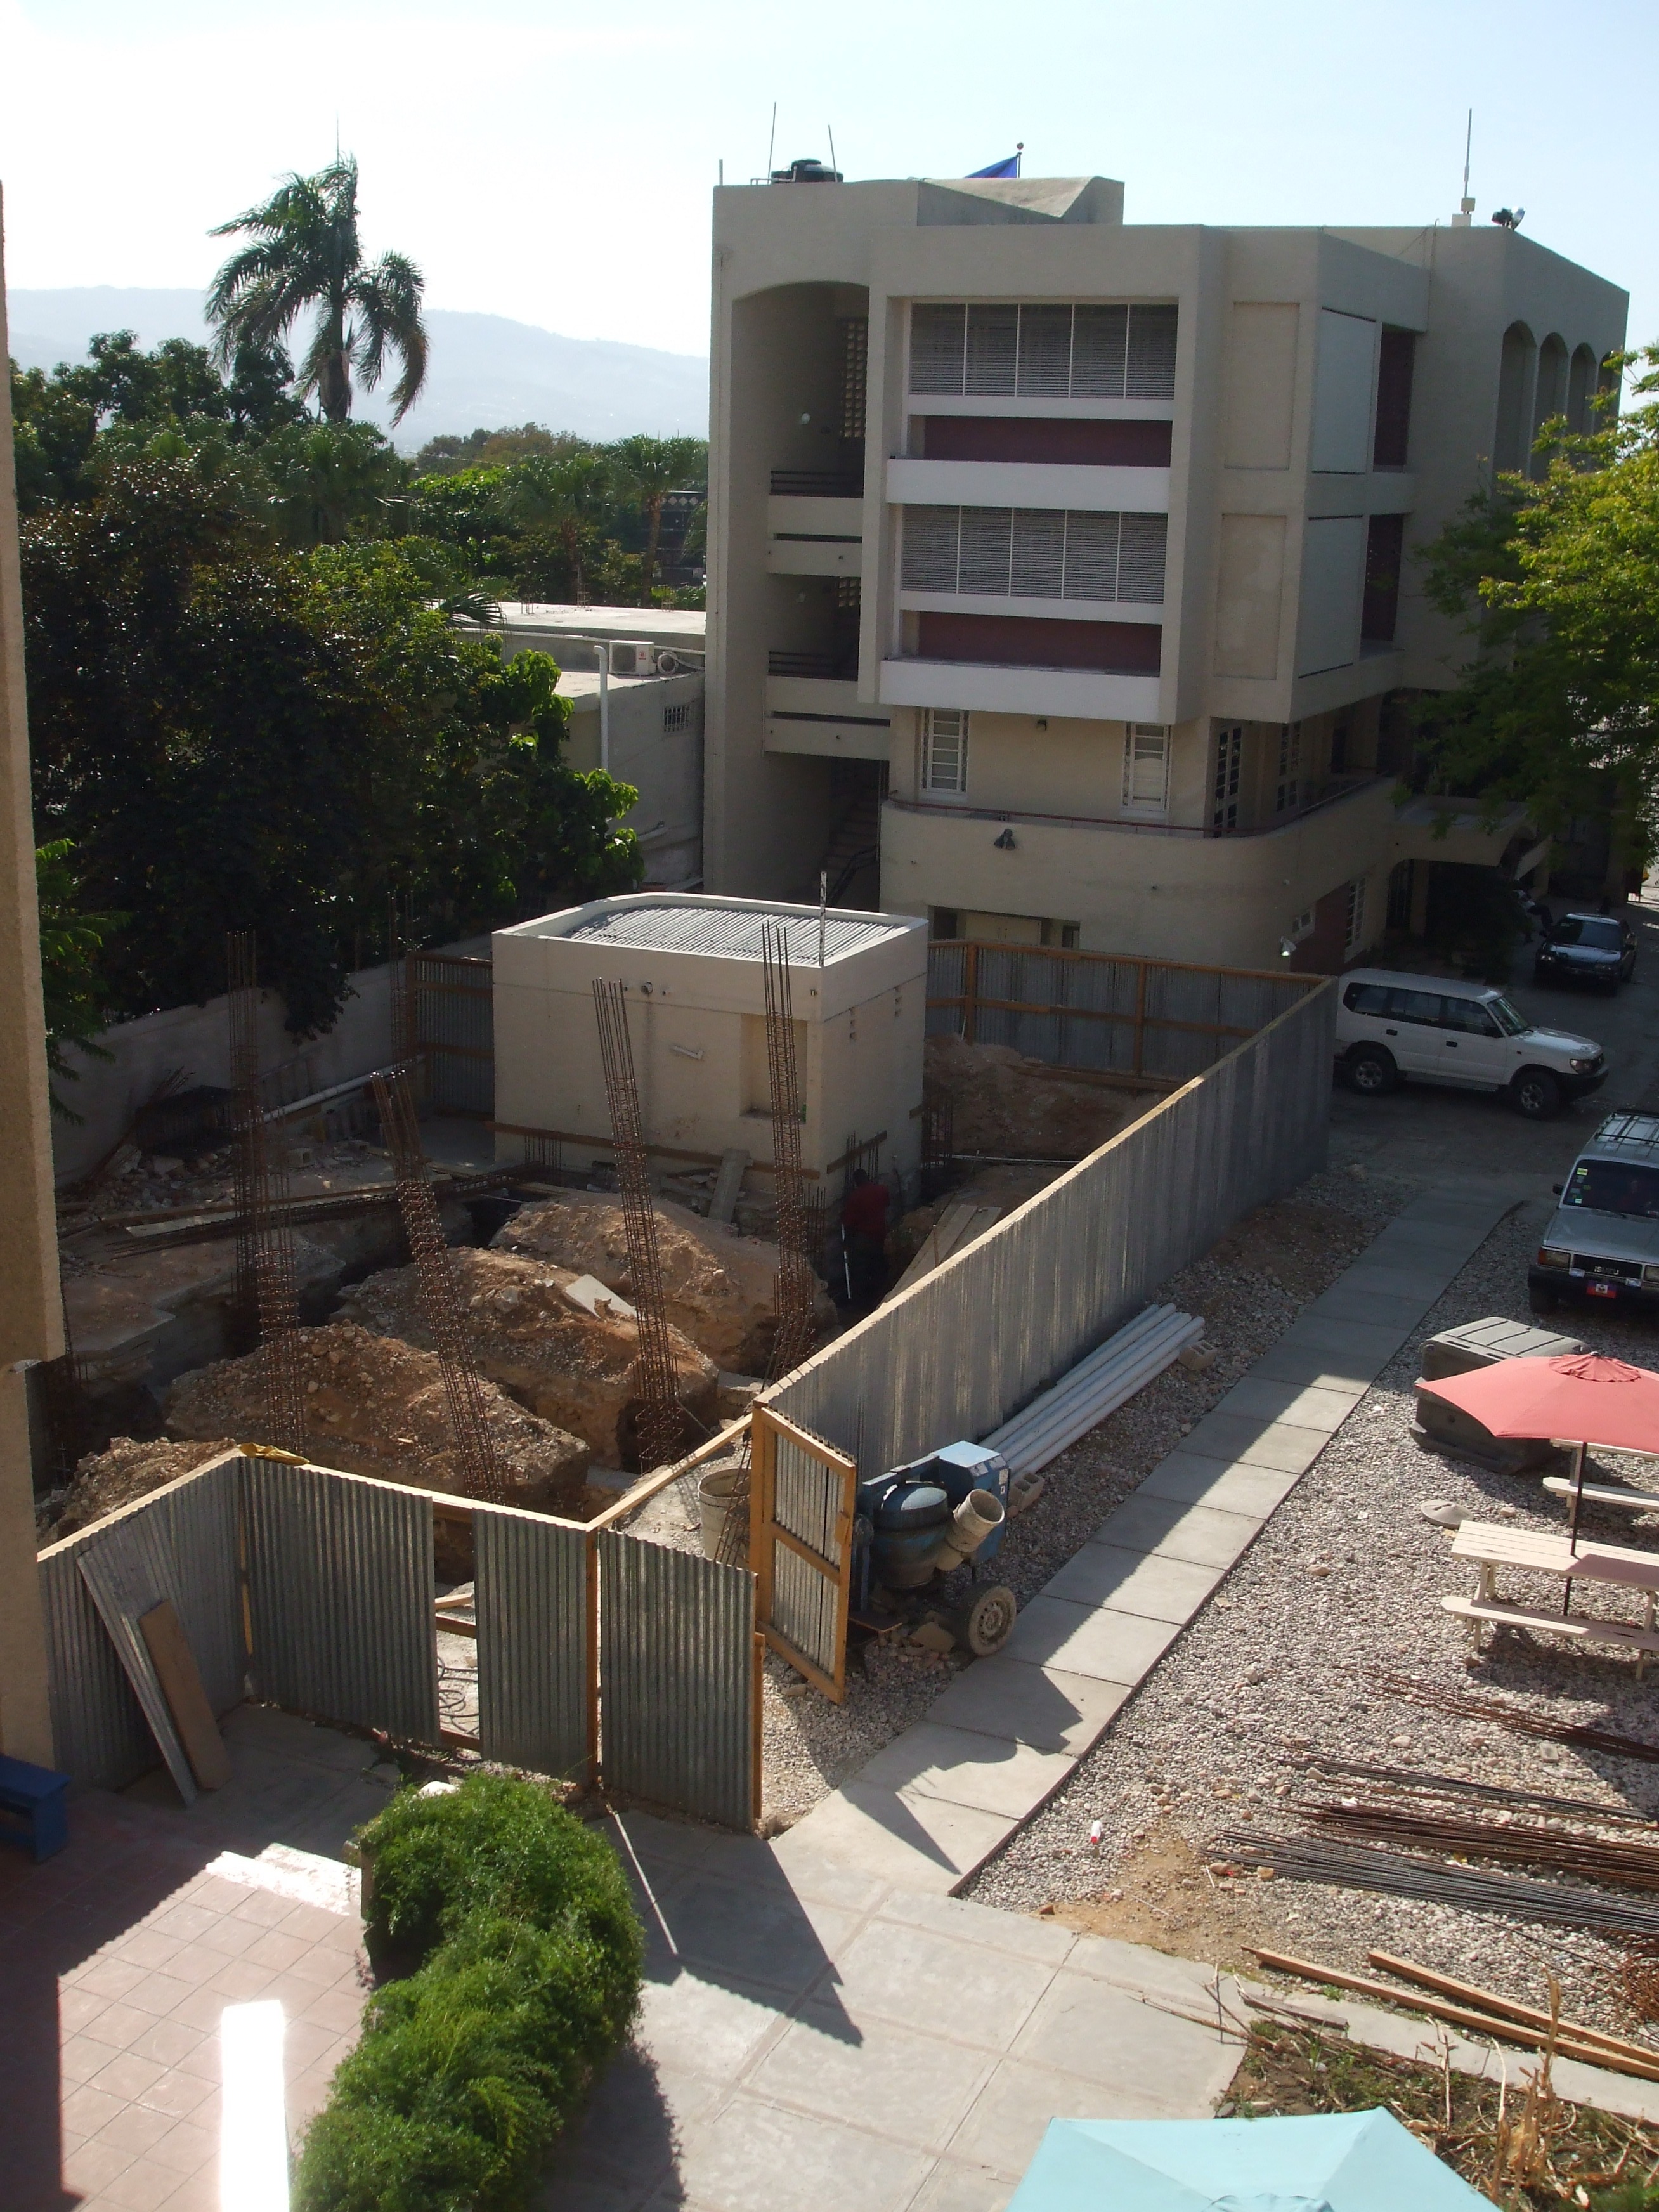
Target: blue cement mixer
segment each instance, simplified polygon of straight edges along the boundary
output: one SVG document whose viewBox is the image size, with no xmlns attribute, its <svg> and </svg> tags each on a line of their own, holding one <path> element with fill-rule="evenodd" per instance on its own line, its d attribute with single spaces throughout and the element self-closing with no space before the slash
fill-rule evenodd
<svg viewBox="0 0 1659 2212">
<path fill-rule="evenodd" d="M 1016 1620 L 1017 1605 L 1012 1591 L 987 1577 L 1005 1533 L 1011 1476 L 1000 1453 L 966 1441 L 953 1443 L 858 1484 L 854 1533 L 854 1604 L 855 1624 L 872 1632 L 888 1632 L 905 1620 L 944 1606 L 951 1631 L 977 1656 L 988 1656 L 1005 1644 Z M 965 1585 L 951 1579 L 966 1569 Z"/>
</svg>

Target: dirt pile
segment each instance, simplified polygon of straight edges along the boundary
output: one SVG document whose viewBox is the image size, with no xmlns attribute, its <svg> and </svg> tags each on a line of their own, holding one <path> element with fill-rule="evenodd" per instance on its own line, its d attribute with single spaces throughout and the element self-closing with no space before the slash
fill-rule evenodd
<svg viewBox="0 0 1659 2212">
<path fill-rule="evenodd" d="M 944 1195 L 902 1215 L 888 1234 L 885 1249 L 896 1270 L 902 1273 L 949 1208 L 962 1206 L 998 1208 L 1000 1218 L 1005 1218 L 1066 1170 L 1060 1168 L 1034 1166 L 992 1166 L 981 1169 L 963 1183 L 952 1186 Z"/>
<path fill-rule="evenodd" d="M 56 1543 L 187 1474 L 233 1445 L 228 1438 L 184 1442 L 118 1437 L 104 1451 L 84 1457 L 76 1464 L 72 1480 L 42 1516 L 39 1534 L 41 1544 Z"/>
<path fill-rule="evenodd" d="M 459 1494 L 464 1486 L 438 1356 L 346 1321 L 298 1332 L 306 1399 L 308 1453 L 319 1463 L 416 1487 Z M 507 1504 L 579 1517 L 589 1449 L 578 1438 L 517 1405 L 492 1382 L 481 1384 L 485 1419 L 505 1480 Z M 166 1425 L 176 1437 L 259 1439 L 265 1422 L 260 1363 L 257 1356 L 217 1362 L 178 1378 L 167 1395 Z"/>
<path fill-rule="evenodd" d="M 721 1369 L 749 1375 L 765 1374 L 776 1328 L 775 1279 L 779 1263 L 778 1247 L 702 1218 L 682 1207 L 659 1200 L 654 1209 L 668 1321 Z M 633 1295 L 623 1213 L 619 1200 L 605 1194 L 570 1191 L 519 1212 L 492 1240 L 495 1249 L 521 1254 L 578 1274 L 589 1273 L 630 1300 Z M 820 1326 L 832 1325 L 835 1313 L 827 1298 L 820 1297 Z"/>
<path fill-rule="evenodd" d="M 927 1085 L 949 1107 L 955 1152 L 1021 1158 L 1080 1159 L 1144 1114 L 1157 1101 L 1153 1094 L 1119 1090 L 1022 1056 L 1008 1047 L 969 1043 L 955 1036 L 934 1036 L 926 1040 L 925 1073 Z"/>
<path fill-rule="evenodd" d="M 637 1325 L 630 1319 L 589 1310 L 566 1294 L 579 1276 L 539 1260 L 505 1251 L 462 1248 L 450 1256 L 482 1373 L 532 1413 L 581 1438 L 605 1467 L 627 1467 L 635 1463 Z M 430 1349 L 416 1269 L 412 1266 L 374 1275 L 346 1294 L 341 1316 L 384 1336 Z M 718 1373 L 714 1364 L 676 1328 L 670 1333 L 681 1402 L 705 1429 L 714 1426 L 718 1413 Z"/>
</svg>

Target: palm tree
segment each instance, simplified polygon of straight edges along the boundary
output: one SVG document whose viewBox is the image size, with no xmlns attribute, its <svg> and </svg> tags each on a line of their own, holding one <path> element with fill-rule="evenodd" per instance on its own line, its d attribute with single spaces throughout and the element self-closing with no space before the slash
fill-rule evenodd
<svg viewBox="0 0 1659 2212">
<path fill-rule="evenodd" d="M 407 257 L 390 252 L 370 265 L 362 259 L 357 222 L 358 168 L 353 157 L 338 158 L 310 179 L 290 174 L 268 200 L 214 230 L 213 236 L 249 232 L 257 240 L 233 254 L 215 278 L 207 303 L 207 318 L 218 327 L 215 356 L 227 368 L 245 343 L 266 349 L 282 344 L 293 322 L 309 307 L 319 309 L 316 328 L 296 374 L 301 392 L 317 397 L 327 421 L 343 423 L 350 411 L 354 367 L 368 390 L 380 383 L 389 349 L 398 356 L 403 369 L 392 392 L 395 425 L 422 388 L 428 345 L 420 312 L 424 282 Z"/>
<path fill-rule="evenodd" d="M 660 439 L 641 434 L 621 440 L 610 449 L 625 488 L 639 501 L 647 518 L 647 538 L 641 567 L 644 603 L 649 605 L 665 498 L 669 492 L 701 482 L 707 470 L 707 447 L 703 441 L 688 435 Z"/>
<path fill-rule="evenodd" d="M 611 487 L 611 470 L 605 455 L 591 448 L 559 455 L 533 454 L 508 469 L 501 492 L 501 507 L 505 518 L 524 529 L 555 531 L 562 540 L 573 574 L 577 605 L 586 604 L 583 568 L 583 534 L 587 526 L 602 514 Z"/>
</svg>

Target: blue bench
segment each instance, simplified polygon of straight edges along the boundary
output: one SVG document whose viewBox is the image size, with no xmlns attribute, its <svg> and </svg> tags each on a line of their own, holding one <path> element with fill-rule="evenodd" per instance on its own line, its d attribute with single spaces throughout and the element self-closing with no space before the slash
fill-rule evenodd
<svg viewBox="0 0 1659 2212">
<path fill-rule="evenodd" d="M 67 1841 L 66 1795 L 70 1778 L 17 1759 L 0 1755 L 0 1838 L 31 1851 L 37 1863 L 60 1851 Z"/>
</svg>

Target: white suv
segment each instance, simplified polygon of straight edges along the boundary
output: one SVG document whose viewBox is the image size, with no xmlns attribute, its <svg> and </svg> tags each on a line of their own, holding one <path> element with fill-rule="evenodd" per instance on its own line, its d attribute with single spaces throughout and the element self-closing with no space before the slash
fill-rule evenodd
<svg viewBox="0 0 1659 2212">
<path fill-rule="evenodd" d="M 1381 1095 L 1406 1078 L 1438 1082 L 1465 1089 L 1506 1092 L 1517 1112 L 1541 1120 L 1559 1111 L 1565 1100 L 1593 1092 L 1605 1081 L 1607 1070 L 1601 1048 L 1580 1035 L 1532 1027 L 1499 989 L 1485 983 L 1358 969 L 1340 978 L 1336 1030 L 1337 1064 L 1352 1088 L 1364 1095 Z"/>
</svg>

